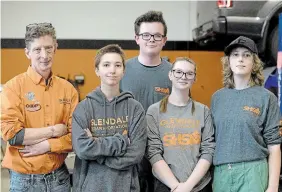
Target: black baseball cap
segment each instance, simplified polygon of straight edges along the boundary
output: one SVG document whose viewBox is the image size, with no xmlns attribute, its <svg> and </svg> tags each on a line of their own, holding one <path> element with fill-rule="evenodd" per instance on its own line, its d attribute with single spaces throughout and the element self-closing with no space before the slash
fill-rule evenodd
<svg viewBox="0 0 282 192">
<path fill-rule="evenodd" d="M 241 36 L 239 37 L 230 43 L 224 50 L 225 55 L 229 56 L 231 51 L 235 48 L 240 47 L 244 47 L 248 49 L 253 53 L 258 54 L 258 50 L 256 45 L 254 41 L 251 39 L 244 36 Z"/>
</svg>

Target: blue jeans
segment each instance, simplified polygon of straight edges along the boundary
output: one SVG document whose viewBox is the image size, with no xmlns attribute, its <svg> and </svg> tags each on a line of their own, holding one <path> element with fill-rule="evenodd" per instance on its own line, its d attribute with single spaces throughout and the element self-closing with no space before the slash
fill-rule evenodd
<svg viewBox="0 0 282 192">
<path fill-rule="evenodd" d="M 70 180 L 70 176 L 67 168 L 65 164 L 63 164 L 60 168 L 47 174 L 23 174 L 15 172 L 11 170 L 9 171 L 10 173 L 10 192 L 69 192 L 71 191 Z"/>
</svg>

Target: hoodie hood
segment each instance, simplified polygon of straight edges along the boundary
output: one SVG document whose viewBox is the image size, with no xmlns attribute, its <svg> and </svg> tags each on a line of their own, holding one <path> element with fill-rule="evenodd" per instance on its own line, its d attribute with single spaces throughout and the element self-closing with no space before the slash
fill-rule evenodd
<svg viewBox="0 0 282 192">
<path fill-rule="evenodd" d="M 109 101 L 101 90 L 100 86 L 99 88 L 98 86 L 94 91 L 90 92 L 86 97 L 86 98 L 95 100 L 95 101 L 103 106 L 109 105 L 116 104 L 122 101 L 130 98 L 134 98 L 132 93 L 128 92 L 124 92 L 120 91 L 121 93 L 121 94 L 113 98 L 113 100 Z"/>
</svg>

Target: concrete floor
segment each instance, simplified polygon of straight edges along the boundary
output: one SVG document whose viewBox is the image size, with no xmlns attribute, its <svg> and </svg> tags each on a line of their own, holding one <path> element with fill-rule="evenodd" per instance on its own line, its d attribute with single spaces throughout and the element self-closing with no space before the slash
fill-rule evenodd
<svg viewBox="0 0 282 192">
<path fill-rule="evenodd" d="M 0 191 L 3 192 L 9 192 L 9 174 L 7 169 L 3 168 L 1 168 L 1 189 Z M 65 161 L 69 169 L 73 168 L 74 164 L 74 159 L 75 159 L 73 154 L 69 154 L 69 155 L 66 160 L 67 161 Z"/>
</svg>

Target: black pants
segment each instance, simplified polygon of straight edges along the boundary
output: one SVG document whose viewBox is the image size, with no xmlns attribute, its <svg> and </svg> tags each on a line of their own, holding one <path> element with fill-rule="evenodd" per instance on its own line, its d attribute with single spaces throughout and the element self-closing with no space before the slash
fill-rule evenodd
<svg viewBox="0 0 282 192">
<path fill-rule="evenodd" d="M 154 192 L 154 177 L 152 173 L 152 168 L 150 162 L 144 157 L 141 162 L 138 166 L 139 181 L 140 187 L 140 192 Z"/>
<path fill-rule="evenodd" d="M 169 192 L 171 191 L 170 188 L 169 188 L 164 184 L 157 179 L 155 178 L 154 192 Z M 198 192 L 212 192 L 212 182 L 209 183 L 201 190 Z"/>
</svg>

